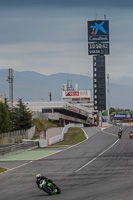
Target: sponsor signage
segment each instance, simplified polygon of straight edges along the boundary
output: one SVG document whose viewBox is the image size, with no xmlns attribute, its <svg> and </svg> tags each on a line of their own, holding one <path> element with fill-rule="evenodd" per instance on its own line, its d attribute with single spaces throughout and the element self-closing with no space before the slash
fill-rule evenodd
<svg viewBox="0 0 133 200">
<path fill-rule="evenodd" d="M 79 91 L 65 91 L 65 96 L 79 96 Z"/>
<path fill-rule="evenodd" d="M 133 118 L 133 114 L 113 114 L 113 118 L 116 119 L 128 119 Z"/>
<path fill-rule="evenodd" d="M 132 126 L 133 123 L 127 123 L 127 126 Z"/>
<path fill-rule="evenodd" d="M 90 97 L 90 91 L 86 90 L 82 90 L 80 91 L 79 92 L 80 96 L 83 97 Z"/>
<path fill-rule="evenodd" d="M 65 107 L 65 109 L 76 113 L 80 113 L 79 114 L 87 116 L 88 114 L 88 113 L 84 111 L 77 108 L 71 107 L 70 105 L 66 104 Z"/>
<path fill-rule="evenodd" d="M 105 71 L 105 56 L 93 56 L 93 83 L 94 99 L 94 110 L 100 110 L 98 111 L 106 110 L 106 88 Z"/>
<path fill-rule="evenodd" d="M 109 40 L 109 21 L 107 20 L 97 20 L 95 21 L 88 21 L 88 42 L 108 42 Z"/>
<path fill-rule="evenodd" d="M 88 90 L 80 90 L 78 91 L 63 91 L 62 94 L 63 98 L 65 97 L 69 97 L 67 98 L 72 97 L 86 98 L 91 98 L 91 92 Z"/>
<path fill-rule="evenodd" d="M 106 110 L 106 84 L 105 61 L 105 56 L 103 55 L 109 55 L 110 52 L 109 47 L 109 21 L 107 20 L 95 20 L 93 21 L 89 21 L 87 22 L 88 34 L 88 55 L 93 55 L 93 77 L 94 103 L 94 110 L 103 111 L 101 110 Z"/>
<path fill-rule="evenodd" d="M 79 113 L 79 110 L 70 106 L 70 109 L 69 110 L 74 112 Z"/>
<path fill-rule="evenodd" d="M 84 120 L 72 117 L 65 115 L 60 115 L 59 117 L 66 120 L 73 121 L 80 122 L 84 123 L 86 121 Z"/>
<path fill-rule="evenodd" d="M 88 43 L 88 55 L 95 55 L 100 54 L 109 55 L 109 43 Z"/>
</svg>

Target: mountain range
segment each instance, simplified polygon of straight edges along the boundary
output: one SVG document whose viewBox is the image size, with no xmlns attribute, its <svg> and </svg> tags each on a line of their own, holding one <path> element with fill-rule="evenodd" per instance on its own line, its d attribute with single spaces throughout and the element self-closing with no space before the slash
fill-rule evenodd
<svg viewBox="0 0 133 200">
<path fill-rule="evenodd" d="M 93 78 L 88 76 L 73 74 L 60 73 L 49 75 L 45 75 L 30 71 L 24 71 L 20 72 L 16 71 L 14 72 L 13 89 L 13 95 L 14 101 L 16 101 L 20 98 L 24 101 L 49 101 L 49 92 L 53 93 L 52 94 L 52 101 L 61 101 L 62 95 L 63 84 L 66 84 L 68 80 L 72 81 L 73 87 L 77 84 L 78 84 L 78 88 L 82 90 L 91 89 L 92 91 L 92 97 L 93 95 Z M 133 109 L 133 87 L 131 86 L 118 84 L 110 82 L 109 85 L 110 107 L 118 108 Z M 0 69 L 0 95 L 3 95 L 3 97 L 9 98 L 9 84 L 7 80 L 7 70 L 5 69 Z"/>
</svg>

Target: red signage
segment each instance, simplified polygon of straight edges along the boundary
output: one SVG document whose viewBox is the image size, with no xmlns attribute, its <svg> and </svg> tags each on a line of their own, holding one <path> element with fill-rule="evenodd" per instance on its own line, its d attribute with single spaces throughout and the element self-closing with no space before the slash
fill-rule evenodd
<svg viewBox="0 0 133 200">
<path fill-rule="evenodd" d="M 65 96 L 79 96 L 79 91 L 65 91 Z"/>
</svg>

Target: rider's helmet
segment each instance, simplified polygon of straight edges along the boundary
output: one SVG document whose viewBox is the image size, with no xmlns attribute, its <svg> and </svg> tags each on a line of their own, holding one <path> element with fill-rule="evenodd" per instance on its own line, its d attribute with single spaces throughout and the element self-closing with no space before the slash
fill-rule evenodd
<svg viewBox="0 0 133 200">
<path fill-rule="evenodd" d="M 41 177 L 41 174 L 36 174 L 36 178 L 38 181 Z"/>
</svg>

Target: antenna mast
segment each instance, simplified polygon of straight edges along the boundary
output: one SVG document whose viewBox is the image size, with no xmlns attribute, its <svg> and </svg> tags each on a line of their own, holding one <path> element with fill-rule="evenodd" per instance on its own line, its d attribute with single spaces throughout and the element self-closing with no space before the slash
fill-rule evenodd
<svg viewBox="0 0 133 200">
<path fill-rule="evenodd" d="M 106 20 L 106 14 L 104 14 L 104 20 Z"/>
<path fill-rule="evenodd" d="M 12 110 L 13 108 L 13 84 L 14 74 L 14 70 L 10 68 L 9 70 L 8 68 L 7 74 L 9 85 L 9 99 L 11 106 Z"/>
</svg>

